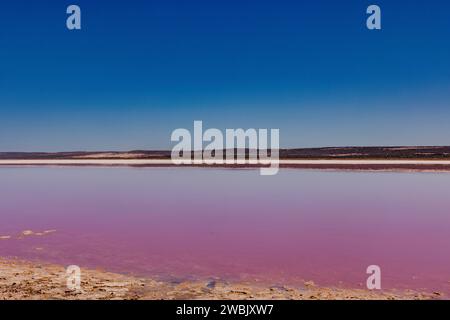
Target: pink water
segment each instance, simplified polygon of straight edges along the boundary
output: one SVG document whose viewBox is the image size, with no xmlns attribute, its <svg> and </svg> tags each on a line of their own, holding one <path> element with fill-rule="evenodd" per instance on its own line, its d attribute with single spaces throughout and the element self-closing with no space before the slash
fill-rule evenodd
<svg viewBox="0 0 450 320">
<path fill-rule="evenodd" d="M 321 285 L 356 287 L 365 287 L 367 266 L 374 264 L 381 266 L 383 288 L 450 291 L 450 173 L 381 173 L 304 171 L 284 169 L 274 177 L 260 176 L 257 170 L 162 168 L 107 168 L 73 167 L 4 168 L 0 170 L 0 236 L 11 235 L 12 239 L 0 240 L 0 255 L 69 265 L 73 264 L 176 281 L 189 278 L 256 279 L 275 284 L 311 280 Z M 42 231 L 51 229 L 58 230 L 46 236 L 16 237 L 24 230 Z"/>
</svg>

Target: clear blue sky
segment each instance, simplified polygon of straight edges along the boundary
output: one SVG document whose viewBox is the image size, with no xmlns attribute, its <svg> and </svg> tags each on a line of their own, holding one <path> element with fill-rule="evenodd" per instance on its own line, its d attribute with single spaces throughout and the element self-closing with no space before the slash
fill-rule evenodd
<svg viewBox="0 0 450 320">
<path fill-rule="evenodd" d="M 5 0 L 0 2 L 0 151 L 128 150 L 171 148 L 170 135 L 175 128 L 192 127 L 194 120 L 203 120 L 206 127 L 229 128 L 279 128 L 282 147 L 370 145 L 450 145 L 450 2 L 445 0 L 412 1 L 314 0 L 301 1 L 265 0 L 140 0 L 93 0 L 52 1 Z M 82 31 L 66 30 L 66 6 L 77 3 L 82 9 Z M 366 30 L 366 7 L 377 3 L 382 9 L 382 31 Z"/>
</svg>

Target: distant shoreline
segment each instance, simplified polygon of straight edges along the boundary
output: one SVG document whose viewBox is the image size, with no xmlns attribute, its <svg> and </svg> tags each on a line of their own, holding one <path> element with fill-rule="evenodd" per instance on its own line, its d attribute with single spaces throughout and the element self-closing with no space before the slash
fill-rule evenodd
<svg viewBox="0 0 450 320">
<path fill-rule="evenodd" d="M 332 170 L 395 171 L 413 171 L 450 172 L 450 146 L 410 146 L 384 147 L 338 147 L 279 149 L 279 168 L 285 168 Z M 264 166 L 260 164 L 237 164 L 232 160 L 227 161 L 223 164 L 195 164 L 174 165 L 171 160 L 171 150 L 133 150 L 131 151 L 82 151 L 60 152 L 0 152 L 0 166 L 121 166 L 144 167 L 194 167 L 217 168 L 260 168 Z M 235 149 L 234 154 L 248 159 L 250 149 Z M 201 155 L 201 151 L 191 152 L 191 159 Z M 226 155 L 226 150 L 222 150 Z M 250 150 L 254 152 L 259 150 Z"/>
<path fill-rule="evenodd" d="M 342 159 L 329 160 L 329 159 L 308 160 L 302 159 L 281 159 L 279 162 L 279 168 L 286 168 L 334 170 L 354 170 L 397 171 L 419 171 L 442 172 L 450 172 L 450 160 L 385 160 L 364 160 Z M 146 167 L 190 167 L 213 168 L 259 168 L 263 165 L 246 163 L 244 164 L 237 164 L 233 161 L 227 161 L 223 164 L 216 164 L 212 165 L 204 164 L 192 164 L 176 165 L 169 159 L 13 159 L 9 160 L 5 159 L 0 159 L 0 167 L 4 167 L 17 166 L 21 167 L 34 166 L 104 166 L 113 167 L 117 166 Z"/>
<path fill-rule="evenodd" d="M 416 146 L 412 147 L 404 146 L 396 147 L 339 147 L 279 149 L 279 158 L 285 160 L 384 160 L 446 160 L 450 161 L 450 146 Z M 171 150 L 133 150 L 131 151 L 81 151 L 59 152 L 0 152 L 0 160 L 59 160 L 63 159 L 68 160 L 111 160 L 118 159 L 141 160 L 171 160 Z M 242 156 L 249 154 L 249 149 L 235 149 L 234 153 Z M 191 152 L 191 156 L 198 155 L 200 151 Z M 227 150 L 223 150 L 224 155 Z M 255 152 L 259 150 L 251 150 Z"/>
</svg>

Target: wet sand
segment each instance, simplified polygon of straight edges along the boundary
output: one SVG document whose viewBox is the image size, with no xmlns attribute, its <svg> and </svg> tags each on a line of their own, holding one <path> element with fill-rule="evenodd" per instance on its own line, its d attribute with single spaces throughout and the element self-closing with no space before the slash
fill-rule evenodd
<svg viewBox="0 0 450 320">
<path fill-rule="evenodd" d="M 235 300 L 248 299 L 273 299 L 316 300 L 320 299 L 357 300 L 418 300 L 441 299 L 446 298 L 437 293 L 429 293 L 410 291 L 372 291 L 361 289 L 329 288 L 319 287 L 310 281 L 306 282 L 300 287 L 292 287 L 285 285 L 270 285 L 258 282 L 238 282 L 232 283 L 216 279 L 188 281 L 165 282 L 107 272 L 102 270 L 92 270 L 81 268 L 81 291 L 68 290 L 66 270 L 63 266 L 42 263 L 0 258 L 0 300 L 34 300 L 38 299 L 89 300 L 133 300 L 212 299 L 231 299 Z"/>
</svg>

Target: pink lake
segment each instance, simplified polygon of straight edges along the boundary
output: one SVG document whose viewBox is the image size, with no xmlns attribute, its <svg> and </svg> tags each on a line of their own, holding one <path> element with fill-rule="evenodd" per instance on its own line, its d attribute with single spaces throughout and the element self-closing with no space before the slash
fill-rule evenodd
<svg viewBox="0 0 450 320">
<path fill-rule="evenodd" d="M 277 176 L 260 176 L 258 170 L 169 168 L 84 167 L 0 167 L 0 236 L 11 235 L 12 239 L 0 240 L 0 256 L 88 267 L 173 281 L 195 278 L 218 278 L 227 280 L 256 279 L 275 284 L 297 283 L 303 280 L 311 280 L 323 286 L 365 287 L 367 266 L 375 264 L 381 267 L 383 288 L 409 289 L 450 292 L 450 173 L 432 173 L 343 172 L 282 169 Z M 57 231 L 46 236 L 17 237 L 26 229 L 37 232 L 53 229 Z"/>
</svg>

